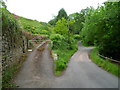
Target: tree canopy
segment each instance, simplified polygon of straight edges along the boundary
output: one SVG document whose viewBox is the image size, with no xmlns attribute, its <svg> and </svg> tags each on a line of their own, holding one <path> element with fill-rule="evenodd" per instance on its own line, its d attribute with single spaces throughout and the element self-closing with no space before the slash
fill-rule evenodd
<svg viewBox="0 0 120 90">
<path fill-rule="evenodd" d="M 106 56 L 111 57 L 115 59 L 120 59 L 119 55 L 120 51 L 120 29 L 119 31 L 120 25 L 119 27 L 120 23 L 120 20 L 119 22 L 120 16 L 120 2 L 106 2 L 105 1 L 104 6 L 100 6 L 96 9 L 90 8 L 89 9 L 85 17 L 85 20 L 82 31 L 81 32 L 82 41 L 85 43 L 89 44 L 90 45 L 96 45 L 98 47 L 99 53 L 100 53 Z"/>
<path fill-rule="evenodd" d="M 58 22 L 57 21 L 63 18 L 65 18 L 67 21 L 68 17 L 66 11 L 65 12 L 64 8 L 61 8 L 58 13 L 58 15 L 54 17 L 55 18 L 51 20 L 50 19 L 49 24 L 54 25 Z"/>
</svg>

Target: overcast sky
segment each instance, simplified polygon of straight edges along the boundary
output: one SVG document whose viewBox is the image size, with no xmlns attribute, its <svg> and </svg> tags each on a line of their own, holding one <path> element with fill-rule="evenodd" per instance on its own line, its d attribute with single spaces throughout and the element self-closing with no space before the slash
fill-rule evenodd
<svg viewBox="0 0 120 90">
<path fill-rule="evenodd" d="M 102 3 L 106 1 L 107 0 L 7 0 L 7 4 L 6 2 L 7 8 L 10 12 L 15 14 L 21 16 L 31 19 L 35 19 L 39 21 L 47 22 L 53 18 L 53 16 L 56 16 L 57 15 L 59 10 L 62 8 L 64 8 L 66 11 L 68 15 L 75 12 L 79 12 L 81 9 L 85 9 L 87 7 L 93 6 L 95 9 L 98 5 L 98 2 L 101 6 Z"/>
</svg>

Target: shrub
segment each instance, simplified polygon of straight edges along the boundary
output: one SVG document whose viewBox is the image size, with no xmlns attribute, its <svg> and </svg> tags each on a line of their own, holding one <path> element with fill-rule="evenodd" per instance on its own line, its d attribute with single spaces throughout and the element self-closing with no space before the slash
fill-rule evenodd
<svg viewBox="0 0 120 90">
<path fill-rule="evenodd" d="M 56 71 L 62 71 L 67 67 L 66 62 L 67 64 L 66 60 L 57 60 L 56 63 Z"/>
<path fill-rule="evenodd" d="M 77 34 L 73 36 L 75 38 L 73 39 L 80 40 L 80 36 L 81 35 Z"/>
<path fill-rule="evenodd" d="M 68 42 L 67 45 L 67 49 L 71 50 L 77 47 L 73 46 L 75 45 L 76 41 L 73 37 L 69 37 L 69 43 L 68 41 L 65 42 Z"/>
<path fill-rule="evenodd" d="M 50 33 L 46 30 L 42 30 L 41 29 L 40 34 L 48 34 Z"/>
<path fill-rule="evenodd" d="M 59 34 L 52 34 L 50 37 L 51 40 L 64 40 L 65 39 L 64 36 L 63 36 Z"/>
<path fill-rule="evenodd" d="M 54 34 L 50 36 L 50 38 L 53 42 L 53 46 L 52 47 L 53 49 L 57 49 L 61 47 L 62 46 L 66 46 L 65 37 L 59 34 Z"/>
</svg>

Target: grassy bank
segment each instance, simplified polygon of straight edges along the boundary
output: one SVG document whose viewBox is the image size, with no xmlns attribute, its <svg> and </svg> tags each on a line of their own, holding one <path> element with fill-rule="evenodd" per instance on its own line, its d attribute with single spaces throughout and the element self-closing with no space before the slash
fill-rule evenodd
<svg viewBox="0 0 120 90">
<path fill-rule="evenodd" d="M 67 65 L 69 62 L 71 57 L 77 50 L 77 45 L 76 42 L 74 46 L 75 48 L 70 50 L 66 49 L 59 49 L 61 48 L 54 50 L 53 49 L 53 53 L 56 53 L 58 55 L 58 59 L 54 61 L 55 65 L 54 72 L 55 70 L 55 75 L 58 76 L 60 76 L 67 67 Z"/>
<path fill-rule="evenodd" d="M 100 67 L 113 74 L 114 75 L 118 76 L 119 77 L 120 77 L 119 70 L 120 70 L 120 66 L 109 61 L 98 56 L 97 53 L 97 49 L 96 48 L 92 50 L 90 54 L 90 58 L 92 59 L 94 63 L 98 65 Z"/>
<path fill-rule="evenodd" d="M 55 69 L 55 75 L 57 75 L 57 76 L 61 75 L 63 71 L 67 68 L 67 65 L 69 61 L 71 56 L 76 52 L 76 49 L 72 50 L 62 50 L 58 49 L 58 50 L 53 51 L 58 54 L 58 60 L 55 61 L 56 66 Z"/>
</svg>

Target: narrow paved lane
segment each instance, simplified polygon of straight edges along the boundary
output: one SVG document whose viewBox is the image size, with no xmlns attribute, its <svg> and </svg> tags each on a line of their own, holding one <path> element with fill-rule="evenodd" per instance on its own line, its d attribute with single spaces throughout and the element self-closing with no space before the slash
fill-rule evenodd
<svg viewBox="0 0 120 90">
<path fill-rule="evenodd" d="M 50 52 L 48 48 L 48 45 L 45 46 L 45 51 L 44 49 L 43 53 L 40 53 L 36 50 L 35 50 L 29 55 L 27 60 L 24 64 L 21 70 L 18 74 L 15 80 L 15 83 L 21 88 L 25 87 L 23 88 L 118 88 L 118 78 L 115 76 L 114 76 L 103 70 L 96 65 L 89 59 L 88 54 L 92 47 L 86 47 L 82 46 L 79 42 L 79 48 L 77 52 L 72 56 L 70 61 L 68 65 L 68 67 L 63 75 L 59 77 L 55 77 L 53 74 L 53 62 L 50 56 Z"/>
<path fill-rule="evenodd" d="M 80 41 L 79 44 L 79 48 L 77 52 L 72 56 L 69 65 L 68 63 L 68 67 L 64 75 L 55 79 L 56 83 L 52 86 L 59 88 L 61 87 L 62 88 L 68 88 L 66 87 L 71 88 L 118 88 L 118 78 L 115 76 L 114 76 L 103 70 L 96 65 L 89 59 L 88 54 L 92 48 L 93 47 L 85 47 L 80 44 Z"/>
<path fill-rule="evenodd" d="M 54 82 L 53 79 L 54 81 L 53 68 L 53 61 L 50 55 L 50 50 L 48 49 L 48 45 L 49 44 L 45 45 L 45 48 L 43 52 L 42 53 L 38 51 L 37 52 L 37 48 L 39 48 L 40 44 L 33 52 L 32 51 L 29 55 L 22 68 L 21 69 L 21 70 L 16 77 L 14 81 L 16 84 L 17 86 L 18 84 L 19 88 L 48 88 L 52 86 L 52 82 Z"/>
</svg>

